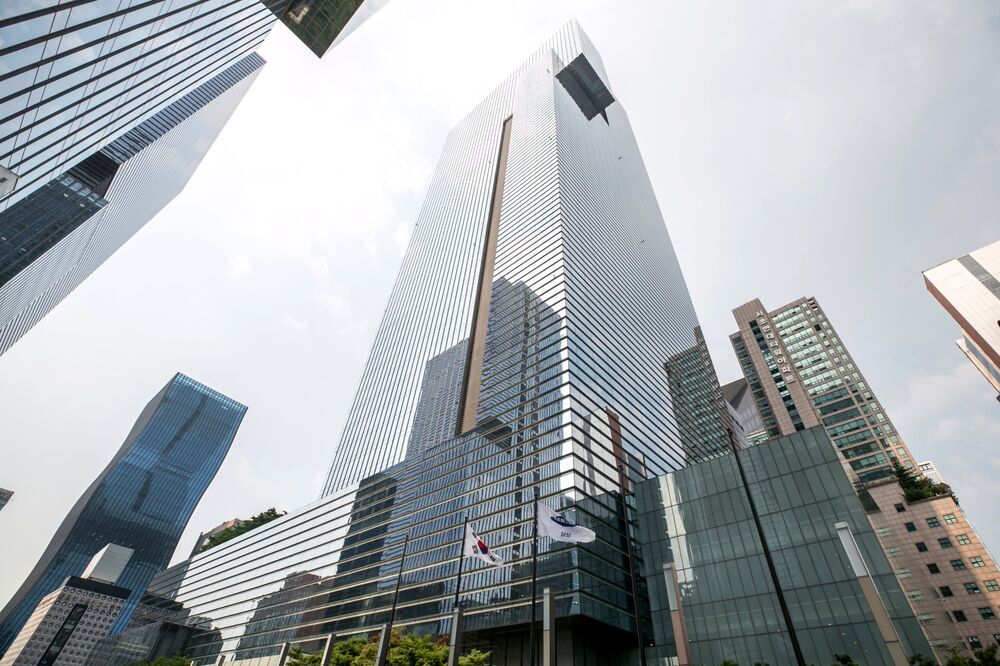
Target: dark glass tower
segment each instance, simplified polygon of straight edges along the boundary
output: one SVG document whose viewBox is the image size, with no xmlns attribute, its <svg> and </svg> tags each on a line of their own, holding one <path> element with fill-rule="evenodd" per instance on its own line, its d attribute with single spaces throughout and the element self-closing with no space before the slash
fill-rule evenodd
<svg viewBox="0 0 1000 666">
<path fill-rule="evenodd" d="M 251 53 L 14 205 L 0 215 L 0 355 L 9 348 L 165 206 L 182 190 L 265 63 L 256 53 Z"/>
<path fill-rule="evenodd" d="M 154 574 L 166 567 L 193 510 L 225 458 L 247 407 L 179 373 L 146 406 L 118 453 L 70 511 L 27 579 L 0 613 L 0 653 L 4 652 L 43 597 L 61 585 L 68 576 L 79 576 L 95 553 L 111 542 L 136 551 L 117 583 L 132 593 L 112 632 L 125 626 Z"/>
</svg>

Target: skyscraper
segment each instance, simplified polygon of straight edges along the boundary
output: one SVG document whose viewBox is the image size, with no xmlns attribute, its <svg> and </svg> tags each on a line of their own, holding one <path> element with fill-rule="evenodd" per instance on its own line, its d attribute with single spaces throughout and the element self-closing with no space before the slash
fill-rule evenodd
<svg viewBox="0 0 1000 666">
<path fill-rule="evenodd" d="M 226 455 L 247 408 L 179 373 L 146 406 L 114 458 L 74 505 L 25 582 L 0 613 L 0 653 L 5 651 L 39 602 L 70 576 L 79 576 L 96 553 L 110 542 L 134 550 L 134 554 L 116 583 L 131 593 L 112 631 L 125 626 L 154 574 L 166 567 L 191 514 Z"/>
<path fill-rule="evenodd" d="M 845 465 L 857 479 L 866 482 L 891 477 L 893 460 L 909 468 L 915 464 L 908 449 L 828 318 L 814 298 L 800 298 L 776 310 L 767 311 L 758 299 L 732 310 L 739 329 L 730 338 L 767 433 L 771 438 L 822 425 L 841 454 Z"/>
<path fill-rule="evenodd" d="M 4 353 L 181 191 L 253 82 L 265 62 L 253 52 L 210 79 L 0 214 L 0 354 Z"/>
<path fill-rule="evenodd" d="M 1000 240 L 923 272 L 926 287 L 934 297 L 956 321 L 962 333 L 956 344 L 992 386 L 1000 401 Z"/>
<path fill-rule="evenodd" d="M 153 0 L 142 2 L 4 3 L 0 8 L 0 150 L 0 212 L 42 186 L 253 51 L 261 44 L 277 18 L 307 31 L 294 30 L 301 38 L 314 33 L 329 46 L 340 33 L 373 13 L 369 3 L 380 6 L 385 0 L 193 0 L 183 3 Z"/>
<path fill-rule="evenodd" d="M 427 431 L 426 420 L 414 429 L 416 410 L 432 393 L 442 399 L 434 410 L 452 435 L 465 435 L 492 422 L 515 433 L 533 418 L 575 414 L 582 420 L 611 408 L 622 448 L 653 473 L 671 470 L 726 445 L 724 428 L 700 418 L 697 437 L 687 436 L 699 419 L 688 414 L 687 395 L 719 395 L 714 373 L 702 357 L 698 321 L 625 112 L 612 95 L 601 60 L 585 35 L 574 27 L 537 52 L 460 122 L 448 136 L 335 454 L 324 493 L 330 493 L 403 460 L 411 437 Z M 425 370 L 464 344 L 466 356 L 446 380 Z M 537 336 L 537 346 L 520 349 L 530 336 Z M 712 419 L 726 413 L 720 399 Z M 421 387 L 428 381 L 437 382 L 431 391 Z"/>
<path fill-rule="evenodd" d="M 215 0 L 119 2 L 85 0 L 70 2 L 0 2 L 0 354 L 8 348 L 180 191 L 264 62 L 254 52 L 279 17 L 319 56 L 384 4 L 386 0 Z"/>
<path fill-rule="evenodd" d="M 388 620 L 397 580 L 401 583 L 396 625 L 445 634 L 456 606 L 464 607 L 470 644 L 490 645 L 495 663 L 528 663 L 534 497 L 597 531 L 598 541 L 579 546 L 540 540 L 537 588 L 552 587 L 561 624 L 560 651 L 602 658 L 637 650 L 645 628 L 643 582 L 634 575 L 631 490 L 638 480 L 717 455 L 728 443 L 718 384 L 704 353 L 698 322 L 626 114 L 613 95 L 597 52 L 574 21 L 553 36 L 453 129 L 447 140 L 367 363 L 322 498 L 157 576 L 150 593 L 184 606 L 183 615 L 204 623 L 184 654 L 204 665 L 224 654 L 227 663 L 274 659 L 287 641 L 313 652 L 331 635 L 365 634 Z M 471 561 L 459 566 L 464 517 L 510 565 L 499 569 Z"/>
</svg>

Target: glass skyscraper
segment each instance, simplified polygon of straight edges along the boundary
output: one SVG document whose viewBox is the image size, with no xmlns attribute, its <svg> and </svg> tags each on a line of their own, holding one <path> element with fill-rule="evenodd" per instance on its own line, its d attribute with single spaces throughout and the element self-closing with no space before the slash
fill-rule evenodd
<svg viewBox="0 0 1000 666">
<path fill-rule="evenodd" d="M 75 504 L 23 585 L 0 613 L 0 653 L 5 651 L 39 602 L 71 576 L 79 576 L 95 553 L 111 542 L 135 550 L 117 584 L 132 592 L 112 632 L 125 626 L 153 576 L 167 566 L 190 515 L 225 458 L 247 407 L 179 373 L 146 406 L 115 457 Z"/>
<path fill-rule="evenodd" d="M 644 624 L 643 582 L 633 575 L 630 491 L 638 480 L 717 455 L 727 445 L 724 410 L 686 287 L 624 109 L 615 100 L 599 56 L 575 21 L 563 27 L 453 129 L 444 148 L 379 330 L 321 499 L 156 576 L 149 593 L 173 611 L 172 618 L 199 630 L 185 652 L 199 664 L 213 663 L 221 653 L 229 664 L 274 666 L 284 641 L 317 651 L 328 637 L 370 632 L 388 619 L 397 575 L 401 585 L 395 624 L 417 632 L 447 633 L 456 599 L 465 611 L 469 645 L 489 646 L 495 664 L 528 662 L 533 497 L 595 529 L 599 540 L 578 547 L 541 540 L 538 561 L 539 586 L 555 590 L 562 654 L 603 655 L 608 661 L 637 650 L 640 637 L 653 635 Z M 459 557 L 465 517 L 510 566 L 499 569 L 468 561 L 459 579 Z"/>
<path fill-rule="evenodd" d="M 254 52 L 279 17 L 319 56 L 382 5 L 384 0 L 137 0 L 20 0 L 0 4 L 0 354 L 22 335 L 179 192 L 264 62 Z"/>
<path fill-rule="evenodd" d="M 182 97 L 0 214 L 0 354 L 4 353 L 181 191 L 265 63 L 256 53 L 251 53 Z"/>
<path fill-rule="evenodd" d="M 427 411 L 438 414 L 440 429 L 457 436 L 485 429 L 516 434 L 533 422 L 559 424 L 568 447 L 586 447 L 595 419 L 607 421 L 637 474 L 666 472 L 725 447 L 725 428 L 708 420 L 729 418 L 720 398 L 709 415 L 690 415 L 691 396 L 714 398 L 720 393 L 710 362 L 706 365 L 696 316 L 625 110 L 614 101 L 601 60 L 585 35 L 573 25 L 539 50 L 450 131 L 338 445 L 325 489 L 328 494 L 401 461 L 428 428 Z M 447 373 L 428 371 L 445 357 L 451 359 Z M 617 473 L 599 483 L 617 487 Z"/>
</svg>

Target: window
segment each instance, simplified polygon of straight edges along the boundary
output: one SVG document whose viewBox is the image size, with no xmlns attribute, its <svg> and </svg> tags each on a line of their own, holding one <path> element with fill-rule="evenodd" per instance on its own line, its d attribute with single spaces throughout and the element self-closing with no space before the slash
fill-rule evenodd
<svg viewBox="0 0 1000 666">
<path fill-rule="evenodd" d="M 970 582 L 968 583 L 964 583 L 964 588 L 968 594 L 977 594 L 981 593 L 979 586 L 974 582 Z"/>
<path fill-rule="evenodd" d="M 934 618 L 933 614 L 923 614 L 918 617 L 919 622 L 922 624 L 931 624 L 934 622 Z"/>
<path fill-rule="evenodd" d="M 1000 645 L 1000 634 L 994 634 L 993 637 L 994 641 L 999 645 Z"/>
<path fill-rule="evenodd" d="M 967 618 L 964 612 L 965 611 L 957 610 L 952 612 L 955 622 L 966 622 Z"/>
<path fill-rule="evenodd" d="M 982 645 L 980 641 L 977 636 L 968 636 L 967 641 L 971 649 L 981 649 Z"/>
<path fill-rule="evenodd" d="M 974 568 L 984 567 L 985 563 L 981 556 L 974 556 L 969 559 L 971 563 Z"/>
<path fill-rule="evenodd" d="M 946 514 L 943 516 L 945 523 L 950 524 L 954 524 L 958 522 L 957 518 L 956 518 L 955 514 Z"/>
<path fill-rule="evenodd" d="M 898 503 L 894 505 L 896 511 L 899 512 L 904 512 L 906 511 L 906 507 L 902 504 Z"/>
<path fill-rule="evenodd" d="M 935 563 L 930 563 L 926 565 L 928 569 L 931 574 L 939 574 L 940 570 L 937 564 Z"/>
<path fill-rule="evenodd" d="M 907 595 L 910 600 L 919 600 L 923 598 L 923 594 L 921 590 L 914 590 L 907 592 Z"/>
<path fill-rule="evenodd" d="M 996 619 L 996 616 L 992 608 L 993 607 L 984 607 L 978 609 L 980 615 L 982 619 L 987 620 Z"/>
<path fill-rule="evenodd" d="M 990 591 L 1000 591 L 1000 584 L 995 580 L 986 580 L 985 583 L 986 589 Z"/>
<path fill-rule="evenodd" d="M 918 552 L 926 552 L 929 550 L 924 542 L 916 542 L 916 548 Z"/>
<path fill-rule="evenodd" d="M 940 586 L 939 590 L 942 597 L 950 597 L 954 596 L 954 594 L 949 586 Z"/>
<path fill-rule="evenodd" d="M 970 538 L 965 534 L 961 534 L 956 536 L 956 540 L 959 544 L 966 545 L 971 543 Z"/>
<path fill-rule="evenodd" d="M 950 563 L 953 569 L 957 571 L 965 570 L 966 567 L 962 559 L 958 559 L 954 560 L 951 560 Z"/>
<path fill-rule="evenodd" d="M 913 532 L 918 530 L 913 522 L 907 522 L 906 521 L 905 526 L 908 532 Z"/>
<path fill-rule="evenodd" d="M 953 545 L 950 538 L 939 538 L 938 540 L 939 546 L 943 549 L 952 548 Z"/>
<path fill-rule="evenodd" d="M 876 530 L 876 534 L 881 537 L 888 536 L 891 532 L 891 528 L 885 527 L 881 527 Z"/>
<path fill-rule="evenodd" d="M 926 521 L 929 527 L 934 528 L 939 527 L 940 523 L 937 517 L 931 517 L 926 519 Z"/>
</svg>

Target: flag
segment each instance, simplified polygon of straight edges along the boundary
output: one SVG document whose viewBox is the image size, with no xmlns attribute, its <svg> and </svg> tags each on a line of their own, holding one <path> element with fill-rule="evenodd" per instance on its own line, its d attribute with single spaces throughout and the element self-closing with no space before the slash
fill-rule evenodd
<svg viewBox="0 0 1000 666">
<path fill-rule="evenodd" d="M 504 561 L 492 551 L 489 547 L 474 531 L 470 525 L 466 524 L 465 544 L 463 553 L 465 557 L 474 557 L 488 564 L 496 566 L 504 566 Z"/>
<path fill-rule="evenodd" d="M 575 524 L 544 504 L 538 504 L 537 528 L 540 534 L 551 538 L 557 541 L 576 543 L 588 543 L 596 540 L 596 535 L 593 530 Z"/>
</svg>

